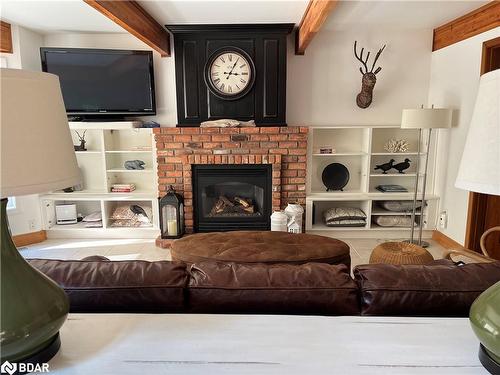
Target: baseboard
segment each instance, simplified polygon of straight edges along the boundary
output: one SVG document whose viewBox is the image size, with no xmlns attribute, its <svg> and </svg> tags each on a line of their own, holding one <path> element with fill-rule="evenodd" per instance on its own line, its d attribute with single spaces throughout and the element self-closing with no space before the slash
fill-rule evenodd
<svg viewBox="0 0 500 375">
<path fill-rule="evenodd" d="M 28 233 L 12 236 L 13 241 L 16 246 L 18 247 L 25 246 L 45 241 L 47 239 L 47 235 L 45 230 L 40 231 Z"/>
<path fill-rule="evenodd" d="M 432 239 L 436 241 L 438 244 L 447 249 L 465 249 L 464 246 L 437 230 L 434 230 L 432 235 Z"/>
</svg>

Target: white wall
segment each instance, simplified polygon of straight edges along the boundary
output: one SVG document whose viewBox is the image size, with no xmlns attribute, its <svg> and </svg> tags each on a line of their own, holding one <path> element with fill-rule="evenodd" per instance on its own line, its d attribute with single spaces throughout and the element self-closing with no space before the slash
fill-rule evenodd
<svg viewBox="0 0 500 375">
<path fill-rule="evenodd" d="M 22 68 L 27 70 L 40 71 L 41 69 L 40 48 L 43 44 L 43 35 L 23 27 L 19 27 L 19 43 L 21 63 Z"/>
<path fill-rule="evenodd" d="M 26 28 L 16 25 L 12 25 L 13 54 L 0 54 L 6 58 L 8 68 L 35 70 L 40 70 L 40 64 L 39 49 L 42 44 L 43 36 Z M 28 196 L 16 197 L 16 209 L 8 212 L 9 223 L 12 234 L 14 235 L 38 231 L 42 229 L 42 222 L 38 195 L 30 195 Z"/>
<path fill-rule="evenodd" d="M 55 33 L 45 35 L 44 42 L 45 47 L 91 48 L 127 49 L 152 50 L 151 48 L 132 35 L 125 33 L 106 33 L 102 34 L 94 33 Z M 163 126 L 175 126 L 177 122 L 174 60 L 173 56 L 162 58 L 158 53 L 154 52 L 155 90 L 156 94 L 157 116 L 149 116 L 142 118 L 145 120 L 155 120 Z"/>
<path fill-rule="evenodd" d="M 366 29 L 361 32 L 343 31 L 326 31 L 318 34 L 307 50 L 305 56 L 295 56 L 293 46 L 293 35 L 289 39 L 287 106 L 287 122 L 292 125 L 299 124 L 309 125 L 354 124 L 359 125 L 382 124 L 396 124 L 400 122 L 401 109 L 405 107 L 414 107 L 426 102 L 428 90 L 432 34 L 431 30 L 417 30 L 401 31 L 373 29 Z M 157 106 L 158 116 L 150 117 L 164 126 L 173 126 L 177 125 L 174 57 L 162 58 L 154 51 L 154 60 Z M 43 45 L 49 47 L 151 49 L 130 34 L 54 33 L 45 36 Z M 382 67 L 375 90 L 374 102 L 368 109 L 362 110 L 356 106 L 355 97 L 361 87 L 361 75 L 358 69 L 359 65 L 353 55 L 353 45 L 355 39 L 363 46 L 372 50 L 372 57 L 380 46 L 387 42 L 387 47 L 379 60 Z"/>
<path fill-rule="evenodd" d="M 483 42 L 500 36 L 500 27 L 497 28 L 431 53 L 431 73 L 428 103 L 441 107 L 455 108 L 453 129 L 442 131 L 438 146 L 438 161 L 439 169 L 442 173 L 438 180 L 438 193 L 441 197 L 441 210 L 448 212 L 448 227 L 440 230 L 449 237 L 462 244 L 464 243 L 466 227 L 468 199 L 468 192 L 458 189 L 454 187 L 471 117 L 479 83 L 482 48 Z"/>
<path fill-rule="evenodd" d="M 416 107 L 427 102 L 431 54 L 432 30 L 417 29 L 411 30 L 401 30 L 385 29 L 373 26 L 372 28 L 355 29 L 346 31 L 324 30 L 317 34 L 307 49 L 304 56 L 295 56 L 292 36 L 289 45 L 287 91 L 287 123 L 293 125 L 395 125 L 400 123 L 402 109 Z M 388 45 L 377 62 L 383 69 L 377 76 L 373 102 L 366 110 L 356 106 L 356 95 L 360 92 L 362 75 L 359 71 L 360 64 L 354 57 L 353 48 L 354 40 L 358 40 L 358 54 L 361 46 L 370 51 L 370 62 L 383 43 Z"/>
</svg>

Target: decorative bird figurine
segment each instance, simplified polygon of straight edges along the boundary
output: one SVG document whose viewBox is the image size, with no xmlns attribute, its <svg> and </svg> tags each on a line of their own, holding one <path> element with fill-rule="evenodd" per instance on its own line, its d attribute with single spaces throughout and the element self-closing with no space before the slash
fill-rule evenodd
<svg viewBox="0 0 500 375">
<path fill-rule="evenodd" d="M 386 172 L 392 168 L 393 168 L 393 164 L 395 160 L 393 159 L 392 158 L 389 162 L 379 165 L 375 165 L 377 166 L 373 169 L 375 170 L 379 170 L 379 169 L 383 171 L 382 174 L 387 174 Z"/>
<path fill-rule="evenodd" d="M 145 162 L 141 160 L 126 160 L 124 164 L 125 169 L 130 170 L 144 170 L 145 168 L 144 169 Z"/>
<path fill-rule="evenodd" d="M 392 168 L 396 169 L 400 173 L 404 173 L 404 170 L 408 169 L 410 166 L 410 164 L 411 160 L 406 158 L 404 161 L 394 165 L 393 166 Z"/>
</svg>

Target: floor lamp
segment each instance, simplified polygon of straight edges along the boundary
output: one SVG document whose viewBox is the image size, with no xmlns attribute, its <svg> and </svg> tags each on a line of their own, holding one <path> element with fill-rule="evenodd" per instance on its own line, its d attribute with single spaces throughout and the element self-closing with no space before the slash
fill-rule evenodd
<svg viewBox="0 0 500 375">
<path fill-rule="evenodd" d="M 417 109 L 403 109 L 402 116 L 401 129 L 418 129 L 419 131 L 417 150 L 416 173 L 413 204 L 411 220 L 411 235 L 408 242 L 425 247 L 430 245 L 426 242 L 422 241 L 423 221 L 423 214 L 425 203 L 425 199 L 429 154 L 431 139 L 432 129 L 443 128 L 451 128 L 451 122 L 452 113 L 451 109 L 434 108 L 423 108 Z M 417 201 L 420 173 L 419 173 L 421 153 L 421 147 L 422 133 L 423 129 L 428 129 L 425 156 L 425 162 L 423 176 L 422 192 L 420 213 L 418 241 L 415 238 L 415 220 L 417 205 Z"/>
<path fill-rule="evenodd" d="M 458 188 L 479 193 L 494 195 L 500 195 L 500 69 L 482 75 L 477 96 L 455 185 Z M 479 296 L 472 306 L 470 312 L 471 326 L 481 342 L 479 358 L 484 366 L 492 373 L 500 373 L 500 323 L 498 318 L 500 314 L 500 281 Z M 487 251 L 484 245 L 484 237 L 492 231 L 500 231 L 500 227 L 493 227 L 486 231 L 481 238 L 483 252 L 488 255 Z"/>
<path fill-rule="evenodd" d="M 8 224 L 6 208 L 8 197 L 40 193 L 69 187 L 78 184 L 81 178 L 77 164 L 65 110 L 58 77 L 52 74 L 11 69 L 0 69 L 0 82 L 1 107 L 0 116 L 0 152 L 1 160 L 0 181 L 1 203 L 0 227 L 1 303 L 0 333 L 1 362 L 29 363 L 33 364 L 47 362 L 58 350 L 60 345 L 59 330 L 65 320 L 69 310 L 68 300 L 63 290 L 54 282 L 30 266 L 19 253 L 12 240 Z"/>
</svg>

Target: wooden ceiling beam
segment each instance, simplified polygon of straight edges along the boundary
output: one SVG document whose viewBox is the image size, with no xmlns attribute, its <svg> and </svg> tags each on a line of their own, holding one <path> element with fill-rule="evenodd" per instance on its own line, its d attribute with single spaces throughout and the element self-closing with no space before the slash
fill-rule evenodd
<svg viewBox="0 0 500 375">
<path fill-rule="evenodd" d="M 500 1 L 494 0 L 479 8 L 465 15 L 434 29 L 433 42 L 433 51 L 435 51 L 461 41 L 484 32 L 494 28 L 500 26 Z"/>
<path fill-rule="evenodd" d="M 5 53 L 13 53 L 13 46 L 12 41 L 11 26 L 8 22 L 0 21 L 0 27 L 1 25 L 0 34 L 0 52 Z"/>
<path fill-rule="evenodd" d="M 298 55 L 304 55 L 306 49 L 314 37 L 326 20 L 328 16 L 338 3 L 338 0 L 310 0 L 302 19 L 296 32 L 296 44 L 295 53 Z"/>
<path fill-rule="evenodd" d="M 142 41 L 155 50 L 163 57 L 170 56 L 170 37 L 167 31 L 135 1 L 95 0 L 83 0 L 89 5 Z"/>
</svg>

